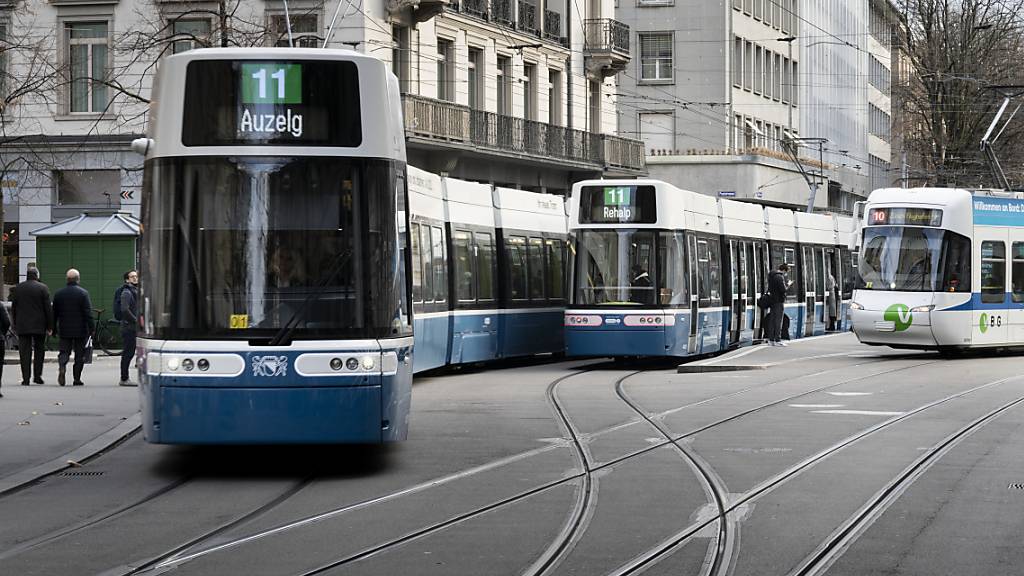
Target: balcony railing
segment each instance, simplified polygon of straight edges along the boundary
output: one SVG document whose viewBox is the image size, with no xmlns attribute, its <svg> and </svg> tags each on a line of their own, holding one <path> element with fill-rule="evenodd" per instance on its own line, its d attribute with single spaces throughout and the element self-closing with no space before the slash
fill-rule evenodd
<svg viewBox="0 0 1024 576">
<path fill-rule="evenodd" d="M 628 25 L 612 19 L 586 19 L 585 24 L 585 32 L 586 50 L 593 52 L 612 52 L 621 54 L 628 57 L 630 52 L 630 31 Z"/>
<path fill-rule="evenodd" d="M 552 161 L 568 161 L 593 165 L 594 169 L 603 170 L 609 168 L 635 173 L 644 171 L 644 151 L 642 142 L 613 136 L 586 132 L 540 122 L 477 110 L 448 102 L 412 95 L 403 95 L 407 135 L 443 142 L 450 142 L 503 154 L 512 153 Z"/>
<path fill-rule="evenodd" d="M 540 36 L 540 31 L 537 20 L 537 8 L 531 3 L 524 0 L 518 0 L 518 30 L 535 35 Z"/>
<path fill-rule="evenodd" d="M 515 22 L 513 19 L 513 0 L 491 0 L 491 17 L 493 21 L 508 26 L 514 26 Z"/>
<path fill-rule="evenodd" d="M 552 41 L 562 43 L 561 26 L 561 14 L 551 10 L 544 10 L 544 38 Z"/>
<path fill-rule="evenodd" d="M 488 0 L 461 0 L 459 6 L 459 10 L 464 13 L 481 18 L 487 19 Z"/>
</svg>

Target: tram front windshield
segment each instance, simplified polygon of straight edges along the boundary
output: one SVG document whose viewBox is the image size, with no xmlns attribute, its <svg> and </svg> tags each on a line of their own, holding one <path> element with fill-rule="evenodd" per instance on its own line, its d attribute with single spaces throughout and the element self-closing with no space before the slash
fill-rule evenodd
<svg viewBox="0 0 1024 576">
<path fill-rule="evenodd" d="M 687 305 L 688 301 L 685 266 L 684 237 L 682 233 L 651 230 L 623 229 L 596 229 L 576 231 L 576 284 L 573 291 L 573 306 L 656 306 L 678 307 Z"/>
<path fill-rule="evenodd" d="M 925 291 L 970 292 L 970 239 L 950 231 L 934 228 L 891 226 L 873 226 L 865 228 L 858 269 L 860 280 L 858 289 L 920 292 Z"/>
<path fill-rule="evenodd" d="M 309 338 L 382 337 L 407 332 L 401 310 L 401 291 L 396 233 L 395 173 L 392 163 L 382 160 L 349 160 L 334 158 L 189 157 L 153 160 L 147 168 L 144 261 L 154 285 L 145 287 L 155 338 L 271 339 L 287 332 L 287 340 Z"/>
</svg>

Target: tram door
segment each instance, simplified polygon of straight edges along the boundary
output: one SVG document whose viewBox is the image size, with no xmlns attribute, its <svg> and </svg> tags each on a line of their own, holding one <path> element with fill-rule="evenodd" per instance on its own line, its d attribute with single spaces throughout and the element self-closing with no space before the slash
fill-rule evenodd
<svg viewBox="0 0 1024 576">
<path fill-rule="evenodd" d="M 741 261 L 744 257 L 742 243 L 736 240 L 729 240 L 730 268 L 729 266 L 731 294 L 731 314 L 729 330 L 729 344 L 734 345 L 738 343 L 742 326 L 743 314 L 743 302 L 741 294 L 743 290 L 741 283 Z"/>
<path fill-rule="evenodd" d="M 825 294 L 825 305 L 823 309 L 823 313 L 826 330 L 833 329 L 838 329 L 841 309 L 841 268 L 839 264 L 839 250 L 835 248 L 823 248 L 824 271 L 823 275 Z M 829 318 L 831 313 L 837 320 L 834 326 L 830 326 Z"/>
<path fill-rule="evenodd" d="M 756 302 L 760 292 L 759 275 L 760 265 L 758 256 L 759 252 L 757 243 L 753 241 L 747 241 L 745 245 L 747 273 L 746 288 L 746 302 L 747 308 L 753 310 L 752 318 L 747 328 L 754 331 L 753 338 L 757 338 L 757 331 L 760 326 L 760 317 L 759 310 L 756 305 Z"/>
<path fill-rule="evenodd" d="M 687 349 L 689 354 L 694 354 L 697 352 L 699 315 L 699 295 L 700 291 L 699 280 L 699 275 L 697 271 L 697 253 L 696 238 L 693 233 L 687 233 L 687 258 L 690 283 L 690 319 L 688 345 Z"/>
<path fill-rule="evenodd" d="M 817 276 L 815 269 L 814 249 L 809 246 L 804 246 L 802 256 L 802 274 L 804 297 L 805 311 L 804 336 L 809 336 L 813 334 L 814 325 L 816 314 L 816 297 L 815 280 Z"/>
</svg>

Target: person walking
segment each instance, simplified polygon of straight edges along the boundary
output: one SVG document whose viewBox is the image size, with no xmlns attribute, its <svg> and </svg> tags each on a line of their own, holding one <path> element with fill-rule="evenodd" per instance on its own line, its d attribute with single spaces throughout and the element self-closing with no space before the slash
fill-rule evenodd
<svg viewBox="0 0 1024 576">
<path fill-rule="evenodd" d="M 49 288 L 39 280 L 39 269 L 30 266 L 26 273 L 26 281 L 19 283 L 13 290 L 11 296 L 11 313 L 14 330 L 18 336 L 19 353 L 22 381 L 22 386 L 28 386 L 30 382 L 30 374 L 35 384 L 44 384 L 42 377 L 45 349 L 45 337 L 53 331 L 53 311 L 51 305 Z"/>
<path fill-rule="evenodd" d="M 788 346 L 782 341 L 781 336 L 787 288 L 788 288 L 786 277 L 789 267 L 786 263 L 781 263 L 777 269 L 768 275 L 768 289 L 770 298 L 769 329 L 768 335 L 769 345 L 776 346 Z"/>
<path fill-rule="evenodd" d="M 118 317 L 120 321 L 123 346 L 120 365 L 120 386 L 136 386 L 129 378 L 129 368 L 136 352 L 136 342 L 139 325 L 139 304 L 138 271 L 130 270 L 124 274 L 125 284 L 119 290 L 118 298 L 120 313 Z"/>
<path fill-rule="evenodd" d="M 2 376 L 5 352 L 7 341 L 6 335 L 11 328 L 12 324 L 10 317 L 4 305 L 0 302 L 0 327 L 2 342 L 0 342 L 0 381 L 2 381 Z M 2 398 L 4 394 L 0 393 L 0 398 Z"/>
<path fill-rule="evenodd" d="M 78 386 L 83 385 L 81 377 L 85 361 L 85 345 L 89 336 L 95 332 L 95 325 L 89 293 L 79 285 L 80 272 L 73 268 L 66 272 L 67 285 L 55 293 L 53 300 L 53 313 L 56 332 L 60 338 L 58 361 L 58 384 L 63 387 L 66 383 L 66 367 L 72 350 L 74 351 L 73 376 L 73 385 Z"/>
</svg>

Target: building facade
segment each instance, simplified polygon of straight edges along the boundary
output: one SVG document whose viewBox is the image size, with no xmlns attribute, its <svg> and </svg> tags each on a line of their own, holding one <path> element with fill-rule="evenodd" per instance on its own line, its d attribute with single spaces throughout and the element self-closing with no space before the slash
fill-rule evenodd
<svg viewBox="0 0 1024 576">
<path fill-rule="evenodd" d="M 17 282 L 36 255 L 32 231 L 81 212 L 122 210 L 139 215 L 143 157 L 130 151 L 130 142 L 145 133 L 153 72 L 166 55 L 207 46 L 286 46 L 351 48 L 389 61 L 401 81 L 410 163 L 432 171 L 513 188 L 561 193 L 582 177 L 645 174 L 641 143 L 615 135 L 616 74 L 629 63 L 629 31 L 614 19 L 612 0 L 371 0 L 357 4 L 339 0 L 247 0 L 238 3 L 153 0 L 0 0 L 0 183 L 4 192 L 5 285 Z"/>
<path fill-rule="evenodd" d="M 650 174 L 701 192 L 796 208 L 806 208 L 811 201 L 816 210 L 848 211 L 878 183 L 888 177 L 891 163 L 890 42 L 879 41 L 900 20 L 889 0 L 854 0 L 846 3 L 820 0 L 636 0 L 620 3 L 616 14 L 634 33 L 633 63 L 619 79 L 619 134 L 643 140 Z"/>
</svg>

